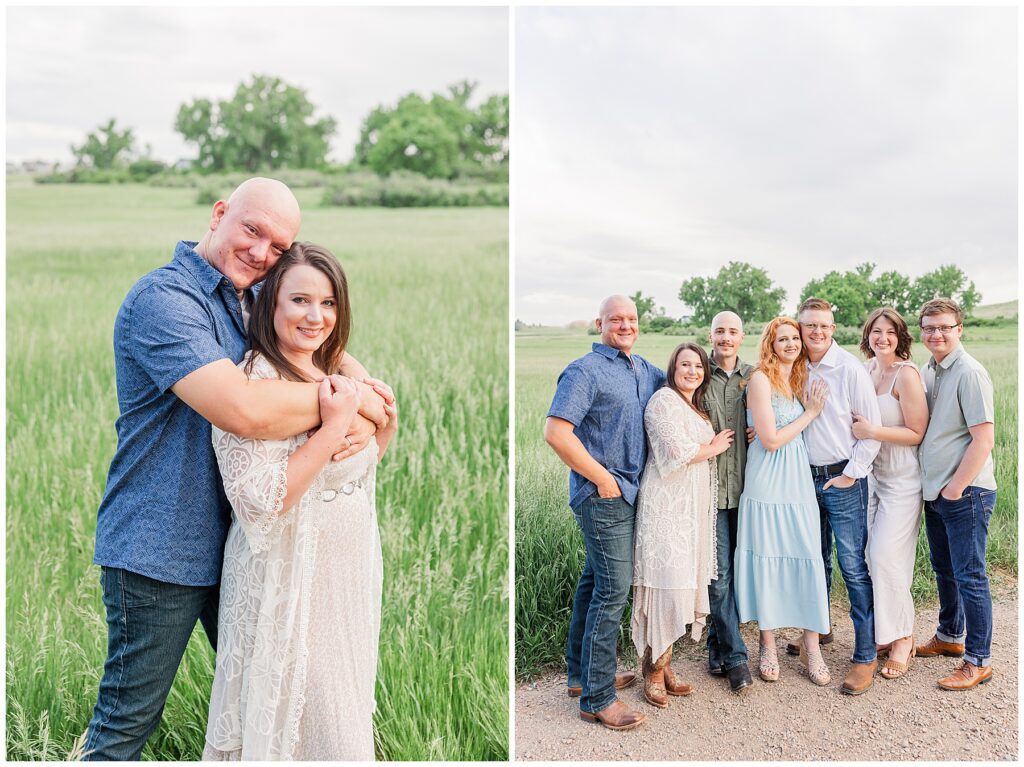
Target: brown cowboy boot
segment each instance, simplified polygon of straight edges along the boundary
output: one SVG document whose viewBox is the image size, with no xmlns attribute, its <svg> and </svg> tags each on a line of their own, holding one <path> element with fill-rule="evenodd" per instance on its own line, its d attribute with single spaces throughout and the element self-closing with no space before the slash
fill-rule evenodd
<svg viewBox="0 0 1024 767">
<path fill-rule="evenodd" d="M 692 685 L 684 682 L 676 677 L 671 667 L 672 651 L 671 645 L 666 652 L 667 658 L 664 667 L 664 686 L 667 693 L 674 696 L 686 696 L 691 694 L 693 690 Z"/>
<path fill-rule="evenodd" d="M 668 704 L 667 695 L 664 683 L 664 671 L 666 658 L 664 653 L 655 664 L 651 662 L 652 654 L 651 648 L 647 646 L 643 658 L 642 667 L 644 679 L 644 697 L 651 704 L 660 708 L 665 708 Z"/>
<path fill-rule="evenodd" d="M 585 712 L 581 710 L 579 716 L 585 721 L 602 724 L 606 728 L 613 730 L 629 730 L 641 724 L 647 718 L 644 714 L 631 710 L 623 701 L 616 699 L 610 706 L 597 713 Z"/>
</svg>

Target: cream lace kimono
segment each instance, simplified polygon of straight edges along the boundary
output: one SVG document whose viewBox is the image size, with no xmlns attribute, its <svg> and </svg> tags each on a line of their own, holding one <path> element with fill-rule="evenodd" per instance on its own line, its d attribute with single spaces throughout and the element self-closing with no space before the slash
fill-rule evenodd
<svg viewBox="0 0 1024 767">
<path fill-rule="evenodd" d="M 225 488 L 234 513 L 225 548 L 220 594 L 219 635 L 204 760 L 370 760 L 374 758 L 372 719 L 381 603 L 382 561 L 374 501 L 374 486 L 377 449 L 375 442 L 351 458 L 326 465 L 294 508 L 283 510 L 288 456 L 307 440 L 305 434 L 285 440 L 244 439 L 213 427 L 213 442 Z M 251 379 L 279 378 L 275 369 L 262 358 L 257 359 Z"/>
<path fill-rule="evenodd" d="M 663 387 L 652 396 L 645 411 L 644 420 L 650 448 L 639 491 L 634 536 L 634 596 L 631 629 L 635 646 L 641 656 L 648 645 L 657 659 L 677 639 L 686 634 L 687 625 L 692 624 L 693 640 L 699 640 L 709 608 L 708 585 L 717 576 L 716 533 L 717 499 L 717 465 L 714 458 L 692 465 L 688 463 L 702 446 L 714 437 L 713 427 L 693 411 L 676 391 Z"/>
</svg>

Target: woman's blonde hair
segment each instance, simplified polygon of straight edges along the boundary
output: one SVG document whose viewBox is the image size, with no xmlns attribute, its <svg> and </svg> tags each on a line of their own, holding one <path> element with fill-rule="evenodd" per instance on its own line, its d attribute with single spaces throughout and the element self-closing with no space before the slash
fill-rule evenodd
<svg viewBox="0 0 1024 767">
<path fill-rule="evenodd" d="M 799 338 L 800 328 L 798 322 L 791 318 L 782 316 L 771 320 L 764 328 L 760 343 L 760 351 L 758 367 L 767 377 L 773 390 L 785 395 L 785 384 L 780 367 L 781 361 L 773 347 L 779 328 L 785 324 L 796 329 Z M 801 349 L 798 358 L 794 361 L 789 378 L 790 395 L 802 396 L 808 377 L 806 352 L 801 338 Z"/>
</svg>

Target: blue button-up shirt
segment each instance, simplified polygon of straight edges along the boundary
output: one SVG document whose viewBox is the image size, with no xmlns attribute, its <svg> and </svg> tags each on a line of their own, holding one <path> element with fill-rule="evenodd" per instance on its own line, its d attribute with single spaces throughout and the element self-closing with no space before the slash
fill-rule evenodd
<svg viewBox="0 0 1024 767">
<path fill-rule="evenodd" d="M 130 290 L 118 312 L 113 330 L 119 415 L 116 425 L 118 445 L 110 467 L 104 496 L 98 511 L 95 563 L 129 570 L 161 581 L 184 585 L 213 585 L 220 581 L 223 547 L 230 522 L 230 506 L 225 496 L 212 445 L 210 424 L 169 389 L 183 377 L 212 362 L 225 358 L 239 364 L 248 346 L 239 299 L 231 283 L 194 251 L 195 242 L 178 242 L 172 262 L 142 277 Z"/>
<path fill-rule="evenodd" d="M 556 392 L 547 416 L 566 420 L 575 426 L 575 433 L 591 456 L 614 476 L 625 500 L 634 506 L 647 453 L 643 416 L 646 405 L 654 392 L 665 383 L 665 374 L 637 354 L 629 355 L 601 343 L 594 343 L 592 352 L 573 362 L 559 376 Z M 574 510 L 597 490 L 594 483 L 574 471 L 570 471 L 569 503 Z"/>
</svg>

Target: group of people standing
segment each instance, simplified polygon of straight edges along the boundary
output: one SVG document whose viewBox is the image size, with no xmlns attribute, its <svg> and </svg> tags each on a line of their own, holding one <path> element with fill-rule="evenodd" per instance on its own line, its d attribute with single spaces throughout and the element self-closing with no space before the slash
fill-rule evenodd
<svg viewBox="0 0 1024 767">
<path fill-rule="evenodd" d="M 580 696 L 580 717 L 617 730 L 635 728 L 646 718 L 615 695 L 636 680 L 634 672 L 616 672 L 617 630 L 632 586 L 631 634 L 642 663 L 645 701 L 663 709 L 671 696 L 688 695 L 694 689 L 671 669 L 672 643 L 689 632 L 698 641 L 707 625 L 708 670 L 738 692 L 753 683 L 739 624 L 757 620 L 759 632 L 758 674 L 766 683 L 780 679 L 775 629 L 802 628 L 800 639 L 786 645 L 818 686 L 832 681 L 820 647 L 831 642 L 832 542 L 848 593 L 855 638 L 851 666 L 840 689 L 855 696 L 871 688 L 880 656 L 887 656 L 880 675 L 891 680 L 907 674 L 914 655 L 963 657 L 963 661 L 937 684 L 948 690 L 966 690 L 991 679 L 992 608 L 985 563 L 988 522 L 995 504 L 993 387 L 986 370 L 962 347 L 963 312 L 952 299 L 927 301 L 918 316 L 921 341 L 932 355 L 923 372 L 911 361 L 912 338 L 905 320 L 892 308 L 879 308 L 866 320 L 860 345 L 866 364 L 837 344 L 831 304 L 813 297 L 800 304 L 797 319 L 777 317 L 764 326 L 756 367 L 737 356 L 744 337 L 742 318 L 727 310 L 712 319 L 710 359 L 699 344 L 683 343 L 673 351 L 665 373 L 631 351 L 639 333 L 636 306 L 622 295 L 604 300 L 596 324 L 602 340 L 562 372 L 545 426 L 545 439 L 570 469 L 570 503 L 583 535 L 587 558 L 575 594 L 566 650 L 569 696 Z M 940 603 L 938 626 L 929 642 L 916 646 L 911 588 L 922 507 Z"/>
</svg>

